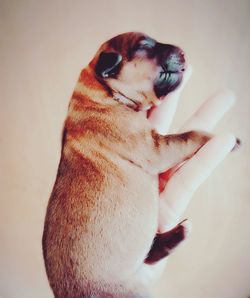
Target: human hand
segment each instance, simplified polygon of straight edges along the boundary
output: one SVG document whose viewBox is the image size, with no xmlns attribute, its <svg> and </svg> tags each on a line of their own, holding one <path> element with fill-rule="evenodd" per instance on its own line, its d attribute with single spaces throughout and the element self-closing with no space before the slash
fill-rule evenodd
<svg viewBox="0 0 250 298">
<path fill-rule="evenodd" d="M 197 189 L 223 160 L 234 147 L 236 143 L 235 137 L 230 134 L 226 133 L 222 135 L 215 136 L 208 142 L 190 159 L 181 165 L 177 165 L 163 174 L 159 175 L 159 184 L 160 194 L 159 211 L 158 232 L 163 233 L 172 229 L 180 222 L 182 216 L 194 193 Z M 214 128 L 217 123 L 233 104 L 235 100 L 234 95 L 229 91 L 223 91 L 211 97 L 206 101 L 200 107 L 181 128 L 180 132 L 192 130 L 201 130 L 209 132 Z M 183 88 L 191 75 L 191 68 L 189 67 L 186 72 L 184 79 L 180 87 L 174 92 L 166 96 L 161 105 L 150 112 L 149 116 L 149 120 L 158 133 L 164 135 L 168 133 L 170 125 L 174 116 L 179 98 Z M 142 277 L 146 282 L 153 280 L 159 276 L 165 266 L 166 258 L 152 265 L 144 264 L 141 269 Z M 185 225 L 186 233 L 190 227 L 186 221 L 183 225 Z"/>
</svg>

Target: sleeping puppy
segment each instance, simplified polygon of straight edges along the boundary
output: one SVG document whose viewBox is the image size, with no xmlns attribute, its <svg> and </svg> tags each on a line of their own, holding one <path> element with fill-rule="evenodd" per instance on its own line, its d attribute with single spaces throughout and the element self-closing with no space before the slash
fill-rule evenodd
<svg viewBox="0 0 250 298">
<path fill-rule="evenodd" d="M 136 276 L 143 263 L 153 264 L 167 255 L 185 236 L 185 228 L 181 223 L 171 231 L 163 234 L 157 234 L 158 224 L 158 174 L 191 156 L 210 139 L 209 135 L 194 130 L 182 134 L 162 136 L 153 129 L 145 116 L 145 111 L 159 104 L 163 98 L 180 84 L 185 68 L 185 60 L 183 51 L 175 46 L 159 43 L 145 35 L 140 33 L 126 33 L 113 38 L 102 45 L 91 62 L 81 73 L 70 102 L 67 118 L 65 122 L 60 163 L 56 180 L 48 205 L 43 236 L 43 252 L 49 282 L 56 298 L 111 297 L 146 297 L 147 293 Z"/>
</svg>

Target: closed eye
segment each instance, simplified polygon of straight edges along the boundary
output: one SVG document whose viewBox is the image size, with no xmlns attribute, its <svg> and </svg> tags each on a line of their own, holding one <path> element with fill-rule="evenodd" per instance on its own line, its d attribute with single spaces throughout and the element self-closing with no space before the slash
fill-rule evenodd
<svg viewBox="0 0 250 298">
<path fill-rule="evenodd" d="M 144 37 L 137 41 L 136 45 L 132 48 L 130 54 L 131 52 L 130 59 L 131 59 L 135 56 L 144 57 L 153 58 L 155 54 L 155 51 L 156 41 L 152 39 L 147 37 Z"/>
<path fill-rule="evenodd" d="M 138 49 L 145 49 L 145 50 L 149 49 L 153 49 L 155 47 L 156 43 L 153 39 L 149 38 L 145 38 L 147 39 L 143 39 L 139 42 L 138 47 Z"/>
</svg>

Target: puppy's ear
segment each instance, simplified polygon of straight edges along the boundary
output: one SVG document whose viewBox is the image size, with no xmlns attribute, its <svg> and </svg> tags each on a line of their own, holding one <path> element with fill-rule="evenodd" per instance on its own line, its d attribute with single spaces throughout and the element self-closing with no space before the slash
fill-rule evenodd
<svg viewBox="0 0 250 298">
<path fill-rule="evenodd" d="M 102 52 L 100 55 L 97 63 L 95 69 L 97 75 L 102 77 L 103 78 L 115 77 L 119 72 L 120 70 L 121 65 L 122 57 L 121 55 L 115 52 Z"/>
</svg>

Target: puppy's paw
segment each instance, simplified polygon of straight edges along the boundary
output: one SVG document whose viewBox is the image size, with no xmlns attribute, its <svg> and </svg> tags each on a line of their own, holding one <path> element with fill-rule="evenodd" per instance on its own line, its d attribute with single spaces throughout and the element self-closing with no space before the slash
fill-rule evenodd
<svg viewBox="0 0 250 298">
<path fill-rule="evenodd" d="M 164 233 L 159 234 L 161 233 L 155 235 L 154 241 L 150 250 L 144 262 L 147 264 L 153 264 L 169 255 L 180 243 L 188 237 L 190 230 L 190 226 L 189 222 L 186 221 L 188 220 L 184 220 L 176 226 L 171 230 Z"/>
</svg>

